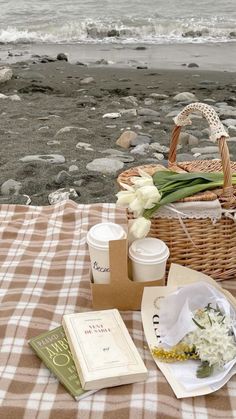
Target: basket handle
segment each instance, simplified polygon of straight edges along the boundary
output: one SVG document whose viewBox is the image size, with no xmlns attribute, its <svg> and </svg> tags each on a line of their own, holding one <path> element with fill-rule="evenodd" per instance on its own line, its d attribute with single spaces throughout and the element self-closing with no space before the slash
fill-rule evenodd
<svg viewBox="0 0 236 419">
<path fill-rule="evenodd" d="M 189 117 L 190 113 L 198 111 L 205 117 L 209 124 L 211 134 L 209 138 L 213 141 L 218 141 L 219 148 L 221 157 L 224 179 L 222 199 L 228 202 L 234 202 L 233 190 L 232 181 L 232 173 L 231 169 L 229 152 L 227 143 L 227 139 L 229 136 L 214 109 L 210 106 L 206 104 L 202 103 L 194 103 L 186 106 L 174 119 L 175 125 L 173 129 L 172 134 L 169 154 L 168 159 L 168 167 L 171 169 L 177 169 L 176 155 L 177 157 L 177 147 L 182 126 L 191 125 L 192 123 Z"/>
</svg>

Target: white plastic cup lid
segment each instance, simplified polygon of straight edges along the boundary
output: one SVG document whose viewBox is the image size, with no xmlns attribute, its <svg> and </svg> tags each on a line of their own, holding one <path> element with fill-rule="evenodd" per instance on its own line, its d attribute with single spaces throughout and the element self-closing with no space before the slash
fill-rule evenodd
<svg viewBox="0 0 236 419">
<path fill-rule="evenodd" d="M 163 262 L 167 260 L 169 256 L 169 249 L 165 243 L 162 240 L 154 238 L 145 238 L 141 239 L 138 239 L 133 242 L 129 248 L 129 255 L 131 259 L 137 262 L 146 263 L 159 263 Z"/>
<path fill-rule="evenodd" d="M 103 248 L 108 248 L 109 246 L 109 241 L 116 240 L 118 240 L 126 238 L 126 234 L 122 226 L 119 226 L 121 225 L 110 222 L 103 222 L 105 223 L 100 223 L 95 225 L 91 228 L 87 234 L 87 243 L 92 246 L 94 247 Z"/>
</svg>

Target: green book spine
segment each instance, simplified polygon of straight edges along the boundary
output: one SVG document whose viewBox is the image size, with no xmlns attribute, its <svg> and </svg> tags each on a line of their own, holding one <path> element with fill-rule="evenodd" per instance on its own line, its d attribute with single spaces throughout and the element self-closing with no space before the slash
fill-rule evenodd
<svg viewBox="0 0 236 419">
<path fill-rule="evenodd" d="M 82 389 L 78 374 L 70 351 L 67 339 L 62 326 L 60 326 L 54 329 L 29 340 L 29 345 L 31 346 L 38 356 L 53 374 L 58 378 L 61 383 L 74 398 L 78 400 L 93 393 L 95 391 L 87 391 Z"/>
</svg>

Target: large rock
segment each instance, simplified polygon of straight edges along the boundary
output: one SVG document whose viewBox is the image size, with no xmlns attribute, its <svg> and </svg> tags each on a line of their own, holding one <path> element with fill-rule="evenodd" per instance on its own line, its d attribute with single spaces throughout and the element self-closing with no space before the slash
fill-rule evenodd
<svg viewBox="0 0 236 419">
<path fill-rule="evenodd" d="M 23 162 L 30 162 L 37 161 L 47 163 L 56 164 L 60 164 L 65 162 L 65 157 L 61 155 L 57 154 L 50 154 L 48 155 L 32 155 L 26 156 L 20 159 L 19 160 Z"/>
<path fill-rule="evenodd" d="M 192 101 L 194 102 L 198 100 L 196 96 L 192 93 L 188 92 L 183 92 L 178 94 L 173 97 L 173 100 L 183 102 L 188 101 Z"/>
<path fill-rule="evenodd" d="M 123 148 L 128 149 L 130 146 L 132 141 L 136 139 L 137 135 L 134 131 L 126 131 L 124 132 L 123 132 L 116 142 L 116 144 Z"/>
<path fill-rule="evenodd" d="M 100 172 L 104 174 L 114 174 L 119 170 L 120 170 L 124 167 L 124 163 L 118 160 L 113 159 L 109 158 L 98 158 L 87 164 L 86 169 L 88 170 Z"/>
<path fill-rule="evenodd" d="M 19 194 L 20 189 L 22 188 L 22 184 L 19 182 L 12 179 L 9 179 L 2 184 L 1 189 L 1 193 L 2 195 L 6 195 Z"/>
<path fill-rule="evenodd" d="M 59 53 L 57 56 L 57 60 L 68 61 L 68 58 L 66 54 L 64 53 Z"/>
<path fill-rule="evenodd" d="M 4 83 L 8 81 L 12 78 L 13 74 L 12 69 L 7 67 L 1 67 L 0 70 L 0 83 Z"/>
</svg>

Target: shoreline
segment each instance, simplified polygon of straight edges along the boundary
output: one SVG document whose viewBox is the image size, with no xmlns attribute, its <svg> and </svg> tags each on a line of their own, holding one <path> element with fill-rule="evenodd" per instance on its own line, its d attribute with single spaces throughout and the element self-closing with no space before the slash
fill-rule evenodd
<svg viewBox="0 0 236 419">
<path fill-rule="evenodd" d="M 111 44 L 47 44 L 5 44 L 0 46 L 0 65 L 9 64 L 21 61 L 32 61 L 34 55 L 47 55 L 55 58 L 57 54 L 62 52 L 67 54 L 69 62 L 73 64 L 79 61 L 89 66 L 95 66 L 97 61 L 102 60 L 106 60 L 109 67 L 118 68 L 135 68 L 138 66 L 145 66 L 149 69 L 182 69 L 187 68 L 188 64 L 195 63 L 198 67 L 187 69 L 190 71 L 198 70 L 225 71 L 231 72 L 236 71 L 236 42 L 230 42 L 228 43 L 212 43 L 206 44 L 202 43 L 156 44 Z M 146 49 L 139 49 L 140 47 Z"/>
</svg>

